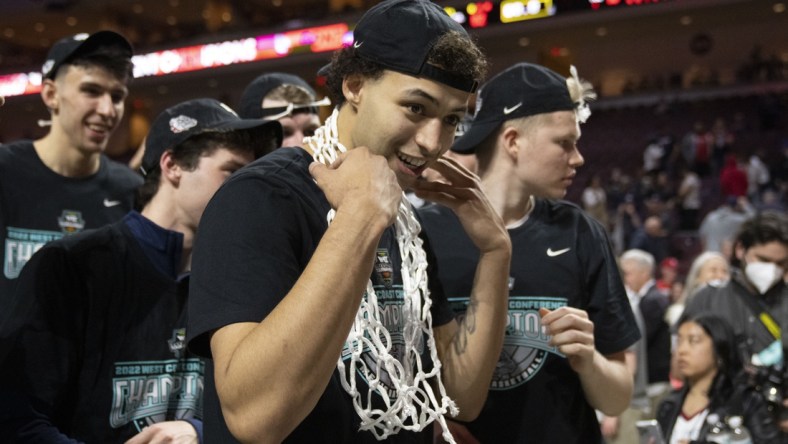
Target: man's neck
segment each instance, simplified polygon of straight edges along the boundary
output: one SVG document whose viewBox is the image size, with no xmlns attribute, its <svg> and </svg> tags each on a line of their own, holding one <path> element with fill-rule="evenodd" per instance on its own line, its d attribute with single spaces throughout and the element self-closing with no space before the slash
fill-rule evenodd
<svg viewBox="0 0 788 444">
<path fill-rule="evenodd" d="M 352 136 L 353 126 L 355 122 L 355 111 L 350 104 L 344 103 L 340 108 L 338 112 L 336 124 L 339 142 L 349 150 L 355 147 L 352 140 Z"/>
<path fill-rule="evenodd" d="M 57 136 L 54 128 L 48 135 L 34 142 L 34 147 L 38 156 L 47 167 L 56 173 L 66 177 L 86 177 L 97 173 L 100 167 L 100 152 L 85 154 L 76 147 L 71 146 L 66 142 L 62 142 L 66 138 Z"/>
<path fill-rule="evenodd" d="M 489 200 L 495 210 L 503 220 L 504 224 L 507 226 L 514 224 L 521 220 L 532 210 L 531 204 L 531 199 L 532 195 L 521 185 L 516 184 L 515 176 L 513 171 L 505 171 L 489 169 L 481 175 L 482 188 Z"/>
<path fill-rule="evenodd" d="M 183 273 L 190 270 L 191 260 L 191 256 L 195 234 L 195 230 L 187 224 L 183 222 L 180 216 L 181 212 L 170 203 L 172 202 L 164 197 L 161 188 L 146 206 L 142 209 L 141 214 L 148 219 L 160 227 L 171 231 L 175 231 L 183 234 L 183 240 L 181 262 L 178 272 Z"/>
</svg>

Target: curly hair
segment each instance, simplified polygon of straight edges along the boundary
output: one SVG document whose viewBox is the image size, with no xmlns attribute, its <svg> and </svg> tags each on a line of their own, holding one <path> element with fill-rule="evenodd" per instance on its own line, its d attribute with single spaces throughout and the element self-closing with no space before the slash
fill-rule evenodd
<svg viewBox="0 0 788 444">
<path fill-rule="evenodd" d="M 455 31 L 449 31 L 441 36 L 432 47 L 428 55 L 427 62 L 428 63 L 460 77 L 472 78 L 480 82 L 486 74 L 488 62 L 482 51 L 468 35 Z M 379 79 L 386 68 L 377 63 L 361 57 L 353 47 L 346 47 L 334 53 L 330 65 L 326 67 L 326 83 L 333 102 L 340 106 L 345 100 L 342 90 L 343 79 L 350 75 L 359 74 L 368 79 Z"/>
</svg>

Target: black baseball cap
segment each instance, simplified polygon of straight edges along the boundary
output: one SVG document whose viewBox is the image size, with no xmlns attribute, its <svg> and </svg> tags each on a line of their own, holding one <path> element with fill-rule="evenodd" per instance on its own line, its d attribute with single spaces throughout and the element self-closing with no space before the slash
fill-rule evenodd
<svg viewBox="0 0 788 444">
<path fill-rule="evenodd" d="M 440 37 L 450 31 L 455 31 L 467 36 L 465 29 L 451 18 L 440 6 L 428 0 L 388 0 L 375 5 L 364 14 L 353 31 L 354 35 L 353 46 L 359 56 L 379 64 L 388 69 L 418 77 L 425 77 L 466 92 L 474 92 L 479 83 L 475 79 L 459 76 L 427 63 L 429 52 Z"/>
<path fill-rule="evenodd" d="M 527 63 L 518 63 L 493 77 L 480 88 L 477 98 L 474 118 L 464 135 L 455 141 L 451 151 L 466 154 L 473 153 L 478 145 L 482 143 L 486 138 L 504 122 L 513 119 L 558 111 L 575 110 L 578 105 L 572 101 L 567 84 L 567 79 L 554 71 L 543 66 Z"/>
<path fill-rule="evenodd" d="M 141 165 L 143 175 L 158 168 L 161 156 L 167 149 L 173 149 L 191 137 L 208 132 L 223 132 L 247 130 L 260 133 L 254 138 L 262 143 L 274 136 L 277 148 L 282 142 L 282 129 L 280 123 L 274 120 L 248 119 L 242 119 L 230 107 L 215 99 L 203 98 L 182 102 L 167 109 L 156 117 L 145 140 L 145 149 Z"/>
<path fill-rule="evenodd" d="M 322 106 L 323 102 L 314 101 L 316 97 L 316 92 L 305 80 L 300 77 L 291 74 L 278 72 L 273 72 L 260 75 L 251 82 L 244 90 L 241 97 L 239 107 L 239 115 L 243 118 L 261 118 L 273 116 L 281 113 L 286 110 L 286 107 L 278 107 L 262 108 L 264 97 L 274 89 L 282 85 L 293 85 L 301 88 L 308 92 L 314 103 L 298 105 L 298 108 L 308 108 L 309 112 L 317 113 L 316 106 Z"/>
<path fill-rule="evenodd" d="M 109 46 L 114 46 L 119 48 L 128 54 L 128 58 L 132 58 L 133 50 L 131 45 L 125 37 L 113 31 L 103 30 L 89 35 L 85 33 L 78 34 L 61 39 L 52 46 L 49 51 L 45 62 L 42 67 L 42 74 L 44 78 L 52 79 L 57 72 L 58 68 L 72 59 L 82 54 L 87 54 L 95 50 L 100 47 Z"/>
</svg>

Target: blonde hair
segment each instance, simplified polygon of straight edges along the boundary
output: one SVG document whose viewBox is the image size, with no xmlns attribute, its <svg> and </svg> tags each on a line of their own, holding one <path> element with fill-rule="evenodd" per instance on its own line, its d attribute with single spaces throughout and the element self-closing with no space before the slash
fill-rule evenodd
<svg viewBox="0 0 788 444">
<path fill-rule="evenodd" d="M 283 84 L 274 88 L 266 94 L 265 99 L 282 101 L 296 105 L 301 105 L 308 104 L 314 101 L 315 97 L 311 93 L 301 86 L 290 84 Z"/>
<path fill-rule="evenodd" d="M 728 259 L 721 253 L 714 251 L 705 251 L 695 258 L 686 277 L 684 289 L 681 296 L 681 302 L 685 303 L 689 299 L 701 288 L 705 286 L 706 282 L 700 282 L 698 278 L 703 267 L 710 259 L 717 258 L 722 259 L 727 265 L 729 263 Z"/>
</svg>

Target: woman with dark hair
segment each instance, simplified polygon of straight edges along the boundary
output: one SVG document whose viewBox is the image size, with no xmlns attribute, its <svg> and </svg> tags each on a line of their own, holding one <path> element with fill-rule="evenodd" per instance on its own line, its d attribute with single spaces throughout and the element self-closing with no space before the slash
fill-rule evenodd
<svg viewBox="0 0 788 444">
<path fill-rule="evenodd" d="M 765 444 L 780 442 L 780 433 L 761 395 L 745 383 L 736 340 L 731 326 L 722 318 L 709 314 L 699 314 L 694 316 L 684 315 L 679 319 L 675 354 L 680 376 L 686 381 L 682 388 L 673 392 L 664 399 L 657 410 L 657 420 L 669 444 L 705 443 L 710 427 L 706 422 L 706 417 L 713 413 L 723 419 L 735 416 L 743 417 L 743 424 L 749 431 L 754 443 Z"/>
</svg>

